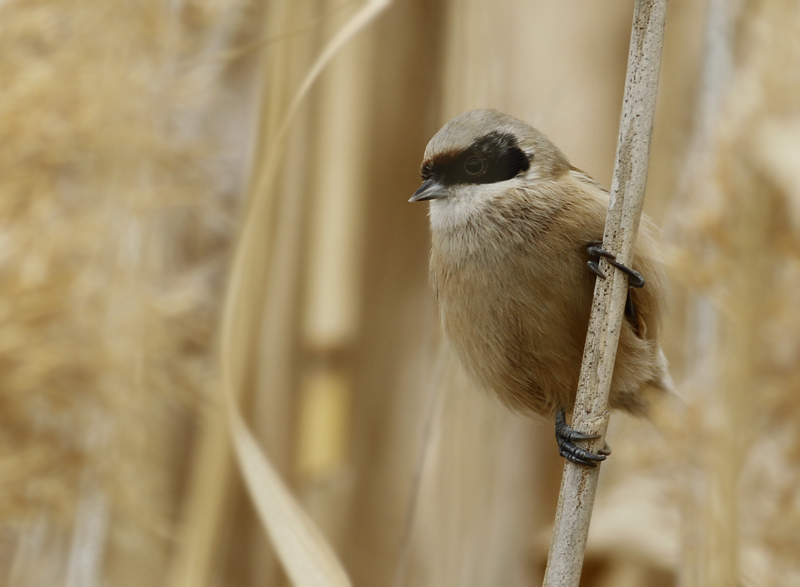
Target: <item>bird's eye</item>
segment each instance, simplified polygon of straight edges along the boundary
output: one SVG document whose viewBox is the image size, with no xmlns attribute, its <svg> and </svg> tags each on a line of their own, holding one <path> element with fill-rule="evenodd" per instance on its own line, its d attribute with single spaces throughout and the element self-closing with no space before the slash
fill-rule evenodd
<svg viewBox="0 0 800 587">
<path fill-rule="evenodd" d="M 479 175 L 484 172 L 486 166 L 485 161 L 481 158 L 477 156 L 472 156 L 465 161 L 464 166 L 465 171 L 469 174 L 474 176 Z"/>
</svg>

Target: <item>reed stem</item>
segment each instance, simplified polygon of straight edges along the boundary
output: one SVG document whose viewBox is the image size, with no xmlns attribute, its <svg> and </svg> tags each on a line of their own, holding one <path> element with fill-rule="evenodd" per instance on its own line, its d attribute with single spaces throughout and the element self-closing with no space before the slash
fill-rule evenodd
<svg viewBox="0 0 800 587">
<path fill-rule="evenodd" d="M 622 263 L 630 263 L 641 214 L 648 167 L 648 160 L 660 67 L 667 0 L 637 0 L 634 11 L 629 57 L 617 151 L 603 245 L 606 250 L 614 252 Z M 628 277 L 619 271 L 615 271 L 603 258 L 601 266 L 608 279 L 597 280 L 573 417 L 572 426 L 582 432 L 601 435 L 600 439 L 590 442 L 589 449 L 595 452 L 603 447 L 609 416 L 607 404 L 628 287 Z M 543 587 L 578 587 L 600 467 L 590 468 L 567 461 L 564 469 L 553 533 Z"/>
</svg>

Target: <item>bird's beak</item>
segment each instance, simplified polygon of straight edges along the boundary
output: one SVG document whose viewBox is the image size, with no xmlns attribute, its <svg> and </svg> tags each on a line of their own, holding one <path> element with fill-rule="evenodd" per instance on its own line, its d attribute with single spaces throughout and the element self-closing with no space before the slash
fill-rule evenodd
<svg viewBox="0 0 800 587">
<path fill-rule="evenodd" d="M 447 188 L 431 178 L 425 181 L 422 185 L 412 196 L 408 201 L 414 202 L 446 198 L 448 194 Z"/>
</svg>

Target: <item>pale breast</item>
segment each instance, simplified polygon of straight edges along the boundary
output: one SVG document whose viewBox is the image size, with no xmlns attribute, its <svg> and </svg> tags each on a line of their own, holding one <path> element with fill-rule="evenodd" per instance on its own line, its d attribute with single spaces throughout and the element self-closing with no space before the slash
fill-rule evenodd
<svg viewBox="0 0 800 587">
<path fill-rule="evenodd" d="M 587 329 L 595 277 L 587 268 L 586 243 L 602 238 L 608 196 L 591 183 L 563 181 L 557 182 L 537 182 L 535 191 L 496 191 L 491 205 L 479 209 L 479 202 L 454 202 L 431 209 L 432 236 L 431 277 L 438 298 L 444 333 L 468 374 L 482 387 L 495 391 L 500 399 L 512 407 L 544 415 L 551 414 L 559 405 L 572 409 Z M 665 372 L 656 341 L 663 304 L 663 275 L 656 258 L 652 224 L 645 218 L 641 226 L 632 268 L 640 270 L 649 283 L 632 294 L 639 323 L 648 326 L 636 332 L 627 321 L 623 325 L 610 397 L 610 406 L 638 410 L 641 387 L 658 384 Z"/>
<path fill-rule="evenodd" d="M 476 247 L 467 248 L 441 242 L 433 249 L 431 261 L 432 278 L 437 295 L 444 331 L 465 369 L 480 385 L 495 391 L 503 401 L 515 408 L 548 414 L 567 397 L 576 384 L 591 295 L 591 283 L 578 252 L 558 247 L 503 247 L 494 243 L 475 253 Z M 472 250 L 472 254 L 457 254 L 458 250 Z M 487 242 L 495 240 L 484 235 Z"/>
</svg>

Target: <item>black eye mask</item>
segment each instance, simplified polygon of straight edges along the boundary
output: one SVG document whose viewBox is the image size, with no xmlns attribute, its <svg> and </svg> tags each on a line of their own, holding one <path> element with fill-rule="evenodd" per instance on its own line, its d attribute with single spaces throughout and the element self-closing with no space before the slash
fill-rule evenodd
<svg viewBox="0 0 800 587">
<path fill-rule="evenodd" d="M 443 185 L 474 184 L 492 183 L 509 180 L 530 168 L 530 159 L 519 147 L 516 139 L 513 134 L 494 131 L 478 139 L 465 151 L 443 153 L 435 157 L 422 168 L 422 180 L 433 178 Z"/>
</svg>

